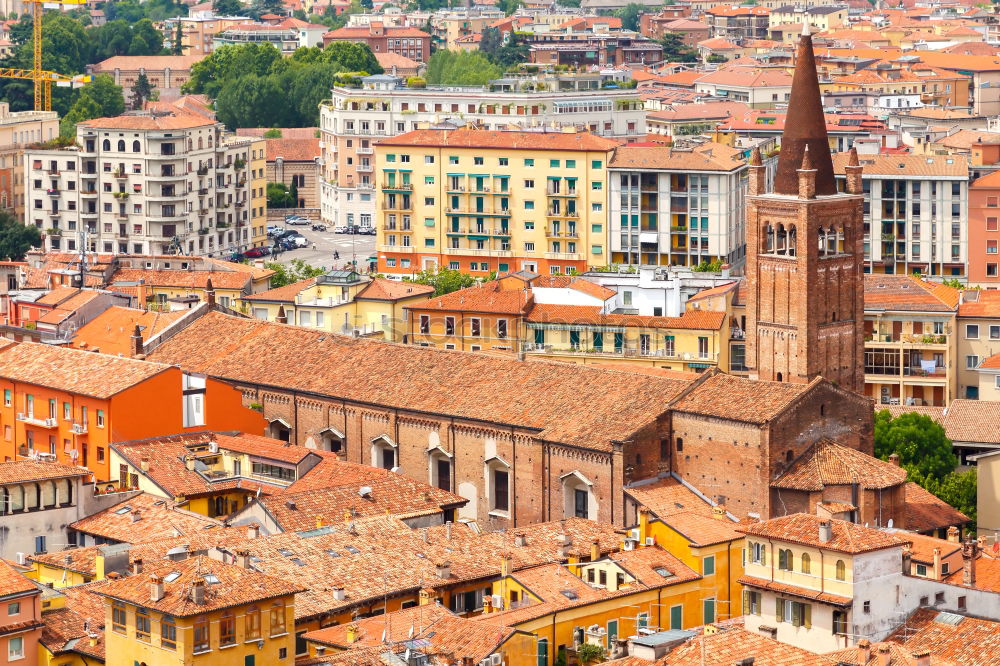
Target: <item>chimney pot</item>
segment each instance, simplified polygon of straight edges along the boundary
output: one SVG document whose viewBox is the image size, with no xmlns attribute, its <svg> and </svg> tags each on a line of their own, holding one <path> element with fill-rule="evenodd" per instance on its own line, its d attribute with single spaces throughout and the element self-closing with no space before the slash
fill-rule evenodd
<svg viewBox="0 0 1000 666">
<path fill-rule="evenodd" d="M 526 544 L 526 535 L 522 533 L 515 533 L 514 544 L 517 547 L 524 547 Z"/>
<path fill-rule="evenodd" d="M 164 596 L 164 584 L 162 579 L 156 574 L 152 574 L 150 577 L 150 600 L 154 602 L 160 601 Z"/>
<path fill-rule="evenodd" d="M 867 639 L 862 639 L 857 643 L 858 657 L 857 661 L 860 666 L 866 666 L 871 656 L 871 642 Z"/>
<path fill-rule="evenodd" d="M 829 542 L 832 538 L 832 524 L 830 520 L 824 520 L 819 523 L 819 533 L 818 538 L 820 542 L 825 543 Z"/>
<path fill-rule="evenodd" d="M 891 660 L 891 649 L 889 645 L 885 643 L 883 643 L 878 646 L 878 656 L 879 666 L 890 666 Z"/>
<path fill-rule="evenodd" d="M 931 651 L 928 649 L 923 649 L 917 651 L 912 654 L 915 659 L 915 666 L 931 666 Z"/>
<path fill-rule="evenodd" d="M 898 467 L 900 466 L 900 456 L 896 453 L 892 453 L 889 457 L 889 461 L 894 465 Z"/>
<path fill-rule="evenodd" d="M 446 579 L 450 578 L 450 562 L 446 562 L 448 561 L 436 564 L 436 573 L 439 578 Z"/>
<path fill-rule="evenodd" d="M 340 586 L 333 586 L 333 595 L 334 599 L 338 601 L 342 601 L 346 598 L 346 594 L 344 588 Z"/>
<path fill-rule="evenodd" d="M 257 539 L 260 535 L 260 528 L 259 524 L 254 523 L 247 526 L 247 539 Z"/>
<path fill-rule="evenodd" d="M 205 604 L 205 581 L 199 578 L 193 582 L 191 590 L 191 601 L 196 604 L 201 605 Z"/>
<path fill-rule="evenodd" d="M 143 560 L 140 558 L 136 558 L 132 564 L 132 574 L 141 574 L 143 570 Z"/>
<path fill-rule="evenodd" d="M 959 536 L 960 532 L 956 526 L 950 526 L 947 531 L 947 540 L 956 543 L 960 542 Z"/>
<path fill-rule="evenodd" d="M 135 510 L 131 512 L 131 520 L 133 523 L 138 522 L 141 520 L 141 514 L 139 510 Z"/>
</svg>

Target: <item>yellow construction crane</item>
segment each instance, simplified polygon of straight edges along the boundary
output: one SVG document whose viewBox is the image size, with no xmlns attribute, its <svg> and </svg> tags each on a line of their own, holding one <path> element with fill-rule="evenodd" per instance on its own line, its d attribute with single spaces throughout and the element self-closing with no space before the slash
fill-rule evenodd
<svg viewBox="0 0 1000 666">
<path fill-rule="evenodd" d="M 32 80 L 34 84 L 34 110 L 51 110 L 51 87 L 53 82 L 60 86 L 67 86 L 78 87 L 90 82 L 92 77 L 85 75 L 65 76 L 52 71 L 42 70 L 42 19 L 43 9 L 59 9 L 61 5 L 85 5 L 88 0 L 57 0 L 53 1 L 33 0 L 24 0 L 32 5 L 33 27 L 33 69 L 0 68 L 0 78 L 10 78 Z"/>
</svg>

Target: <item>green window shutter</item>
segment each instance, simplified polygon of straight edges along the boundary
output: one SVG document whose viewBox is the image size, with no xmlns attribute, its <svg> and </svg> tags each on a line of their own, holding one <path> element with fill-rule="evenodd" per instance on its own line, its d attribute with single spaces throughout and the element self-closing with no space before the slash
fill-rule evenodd
<svg viewBox="0 0 1000 666">
<path fill-rule="evenodd" d="M 785 614 L 785 600 L 781 598 L 775 598 L 776 607 L 775 612 L 776 620 L 780 622 L 784 620 Z"/>
<path fill-rule="evenodd" d="M 811 604 L 802 604 L 803 612 L 803 623 L 806 628 L 811 628 Z"/>
<path fill-rule="evenodd" d="M 762 543 L 761 548 L 761 552 L 760 563 L 763 567 L 767 565 L 767 552 L 766 548 Z"/>
<path fill-rule="evenodd" d="M 798 602 L 791 602 L 792 618 L 792 622 L 793 626 L 798 627 L 802 626 L 802 604 Z"/>
<path fill-rule="evenodd" d="M 545 343 L 545 333 L 544 329 L 536 329 L 534 332 L 534 340 L 535 344 L 542 345 Z"/>
<path fill-rule="evenodd" d="M 751 611 L 750 600 L 750 591 L 746 590 L 743 590 L 743 615 L 749 615 Z"/>
</svg>

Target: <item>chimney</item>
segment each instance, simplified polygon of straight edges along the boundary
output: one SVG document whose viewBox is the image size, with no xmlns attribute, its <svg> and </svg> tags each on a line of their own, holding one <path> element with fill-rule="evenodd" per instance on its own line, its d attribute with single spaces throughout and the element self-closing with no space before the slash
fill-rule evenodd
<svg viewBox="0 0 1000 666">
<path fill-rule="evenodd" d="M 501 576 L 506 576 L 512 573 L 512 556 L 508 553 L 502 553 L 501 556 L 501 570 L 500 572 Z"/>
<path fill-rule="evenodd" d="M 163 598 L 165 593 L 163 580 L 157 574 L 152 574 L 150 577 L 150 601 L 157 602 Z"/>
<path fill-rule="evenodd" d="M 640 506 L 637 511 L 638 513 L 639 527 L 639 539 L 640 543 L 644 543 L 649 533 L 649 514 L 650 512 L 648 508 L 644 506 Z"/>
<path fill-rule="evenodd" d="M 846 192 L 849 194 L 863 194 L 862 173 L 864 168 L 860 165 L 856 148 L 852 146 L 849 151 L 849 156 L 848 163 L 845 167 L 846 181 Z"/>
<path fill-rule="evenodd" d="M 256 523 L 253 523 L 247 526 L 247 539 L 255 539 L 259 538 L 260 534 L 260 525 Z"/>
<path fill-rule="evenodd" d="M 760 195 L 766 193 L 766 168 L 763 164 L 759 148 L 755 146 L 752 151 L 749 162 L 749 195 Z"/>
<path fill-rule="evenodd" d="M 185 466 L 188 471 L 195 471 L 195 459 L 193 455 L 189 455 L 185 457 Z"/>
<path fill-rule="evenodd" d="M 446 521 L 445 527 L 446 535 L 447 540 L 451 541 L 452 533 L 452 522 L 450 521 Z"/>
<path fill-rule="evenodd" d="M 316 522 L 315 524 L 317 529 L 322 528 L 325 526 L 325 522 L 322 516 L 318 515 L 317 517 L 316 515 Z"/>
<path fill-rule="evenodd" d="M 941 566 L 942 555 L 940 546 L 933 549 L 933 578 L 936 580 L 940 580 L 942 571 Z"/>
<path fill-rule="evenodd" d="M 879 666 L 890 666 L 891 660 L 891 649 L 889 644 L 885 643 L 878 644 L 877 653 Z"/>
<path fill-rule="evenodd" d="M 281 324 L 287 324 L 288 320 L 283 305 L 279 305 L 279 307 L 275 321 Z"/>
<path fill-rule="evenodd" d="M 894 465 L 898 467 L 900 466 L 900 458 L 898 454 L 896 453 L 892 453 L 889 457 L 889 461 Z"/>
<path fill-rule="evenodd" d="M 955 543 L 959 543 L 959 529 L 955 526 L 950 526 L 947 531 L 947 540 Z"/>
<path fill-rule="evenodd" d="M 438 563 L 435 565 L 436 571 L 436 575 L 440 578 L 444 579 L 448 579 L 451 575 L 450 570 L 450 562 L 446 561 L 444 562 Z"/>
<path fill-rule="evenodd" d="M 247 569 L 249 568 L 249 552 L 242 550 L 235 550 L 235 559 L 234 561 L 236 565 L 242 568 Z"/>
<path fill-rule="evenodd" d="M 342 601 L 346 599 L 346 594 L 344 588 L 340 586 L 335 586 L 331 589 L 333 590 L 333 595 L 334 599 L 338 601 Z"/>
<path fill-rule="evenodd" d="M 148 458 L 142 458 L 140 461 L 140 467 L 141 471 L 145 472 L 149 472 L 150 464 Z"/>
<path fill-rule="evenodd" d="M 130 341 L 130 355 L 133 357 L 137 357 L 143 355 L 144 353 L 142 336 L 140 326 L 136 323 Z"/>
<path fill-rule="evenodd" d="M 206 300 L 210 308 L 214 308 L 216 303 L 215 292 L 213 284 L 211 278 L 209 277 L 206 283 Z"/>
<path fill-rule="evenodd" d="M 915 666 L 931 666 L 931 651 L 926 648 L 913 653 L 912 654 L 915 660 Z"/>
<path fill-rule="evenodd" d="M 191 601 L 196 604 L 201 605 L 205 604 L 205 582 L 203 578 L 198 578 L 193 582 L 191 590 Z"/>
<path fill-rule="evenodd" d="M 861 666 L 866 666 L 871 656 L 871 642 L 867 639 L 861 639 L 857 645 L 858 654 L 857 659 L 857 663 Z"/>
<path fill-rule="evenodd" d="M 143 570 L 143 560 L 140 558 L 136 558 L 132 563 L 132 574 L 135 575 L 141 574 Z"/>
<path fill-rule="evenodd" d="M 976 562 L 979 552 L 979 547 L 978 542 L 970 539 L 965 542 L 962 547 L 963 567 L 963 586 L 975 587 L 976 581 Z"/>
<path fill-rule="evenodd" d="M 141 519 L 141 514 L 139 510 L 133 510 L 131 513 L 131 522 L 134 523 L 139 522 Z"/>
<path fill-rule="evenodd" d="M 347 626 L 346 631 L 347 636 L 346 636 L 348 644 L 352 644 L 357 641 L 357 637 L 358 629 L 357 625 L 353 624 Z"/>
<path fill-rule="evenodd" d="M 830 520 L 824 520 L 819 523 L 819 531 L 818 538 L 821 543 L 828 543 L 832 538 L 832 524 Z"/>
<path fill-rule="evenodd" d="M 912 551 L 909 545 L 907 544 L 903 546 L 902 557 L 902 572 L 905 574 L 910 574 L 912 569 Z"/>
<path fill-rule="evenodd" d="M 721 520 L 726 518 L 726 509 L 724 505 L 718 504 L 712 507 L 712 518 Z"/>
<path fill-rule="evenodd" d="M 590 552 L 590 561 L 597 561 L 601 558 L 601 554 L 600 543 L 598 539 L 593 539 L 591 543 Z"/>
<path fill-rule="evenodd" d="M 517 547 L 522 547 L 526 546 L 526 534 L 518 532 L 520 533 L 515 533 L 514 540 L 514 545 Z"/>
</svg>

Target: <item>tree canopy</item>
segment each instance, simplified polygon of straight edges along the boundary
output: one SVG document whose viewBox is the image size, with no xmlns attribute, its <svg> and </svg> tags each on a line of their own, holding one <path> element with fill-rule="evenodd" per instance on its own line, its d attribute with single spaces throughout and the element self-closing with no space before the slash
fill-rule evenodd
<svg viewBox="0 0 1000 666">
<path fill-rule="evenodd" d="M 213 11 L 218 16 L 238 16 L 245 12 L 245 9 L 242 3 L 238 0 L 214 0 L 213 5 Z"/>
<path fill-rule="evenodd" d="M 613 12 L 611 15 L 622 20 L 622 27 L 626 30 L 638 31 L 640 17 L 646 7 L 637 3 L 630 3 L 625 6 Z"/>
<path fill-rule="evenodd" d="M 455 270 L 442 268 L 437 270 L 425 269 L 411 278 L 404 278 L 405 281 L 432 286 L 435 288 L 434 296 L 439 296 L 472 286 L 476 280 L 471 276 Z"/>
<path fill-rule="evenodd" d="M 60 123 L 60 135 L 66 137 L 75 137 L 75 128 L 77 123 L 94 118 L 121 116 L 125 109 L 122 87 L 115 84 L 113 78 L 105 73 L 94 77 L 92 82 L 83 87 L 75 101 Z"/>
<path fill-rule="evenodd" d="M 16 218 L 10 211 L 0 209 L 0 258 L 16 261 L 22 261 L 27 251 L 32 247 L 41 247 L 41 236 L 39 230 L 35 227 L 26 225 Z"/>
<path fill-rule="evenodd" d="M 663 58 L 667 61 L 672 62 L 697 62 L 698 58 L 698 51 L 683 42 L 683 36 L 677 33 L 665 32 L 658 42 L 663 46 L 664 50 Z"/>
<path fill-rule="evenodd" d="M 323 274 L 327 270 L 323 267 L 315 267 L 307 263 L 301 259 L 293 259 L 288 265 L 275 262 L 265 264 L 266 268 L 275 272 L 270 279 L 270 284 L 271 288 L 276 288 L 280 287 Z"/>
<path fill-rule="evenodd" d="M 427 67 L 426 78 L 429 84 L 475 86 L 485 84 L 501 75 L 501 69 L 490 61 L 485 55 L 477 51 L 466 52 L 458 51 L 440 50 L 431 56 Z"/>
</svg>

